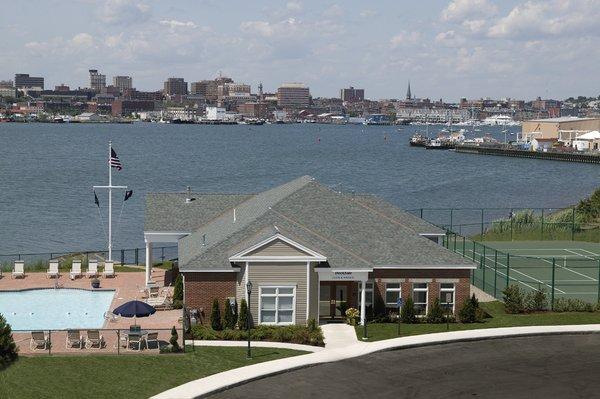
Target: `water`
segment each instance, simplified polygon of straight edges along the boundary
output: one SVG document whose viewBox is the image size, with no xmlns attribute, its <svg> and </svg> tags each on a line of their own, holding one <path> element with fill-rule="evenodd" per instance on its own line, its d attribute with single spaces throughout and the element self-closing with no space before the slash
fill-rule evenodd
<svg viewBox="0 0 600 399">
<path fill-rule="evenodd" d="M 106 247 L 106 192 L 99 192 L 101 214 L 95 206 L 91 186 L 107 184 L 107 145 L 110 138 L 124 166 L 122 171 L 113 173 L 113 184 L 127 185 L 135 191 L 133 197 L 125 203 L 121 218 L 122 193 L 114 194 L 114 249 L 143 246 L 144 196 L 151 191 L 184 191 L 188 184 L 196 191 L 237 192 L 259 192 L 304 174 L 312 175 L 324 184 L 347 191 L 374 193 L 405 209 L 428 207 L 555 207 L 572 205 L 598 187 L 600 168 L 595 165 L 528 159 L 460 154 L 450 151 L 432 151 L 408 146 L 409 137 L 416 131 L 425 131 L 423 126 L 406 126 L 399 132 L 395 126 L 328 125 L 306 124 L 249 126 L 170 125 L 142 123 L 127 125 L 77 124 L 0 124 L 3 149 L 0 159 L 0 254 L 68 250 L 94 250 Z M 501 128 L 484 128 L 477 135 L 490 132 L 503 139 Z M 430 131 L 433 135 L 441 127 L 431 127 Z"/>
<path fill-rule="evenodd" d="M 103 327 L 104 319 L 103 314 L 109 310 L 115 291 L 111 290 L 103 291 L 92 291 L 77 289 L 35 289 L 19 291 L 0 291 L 0 314 L 4 315 L 13 330 L 37 330 L 78 328 L 83 329 L 98 329 Z"/>
</svg>

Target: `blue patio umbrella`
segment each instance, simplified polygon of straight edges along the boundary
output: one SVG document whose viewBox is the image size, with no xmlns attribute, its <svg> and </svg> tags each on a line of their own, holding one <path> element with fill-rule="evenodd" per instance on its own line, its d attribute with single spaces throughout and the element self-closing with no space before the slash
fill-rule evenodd
<svg viewBox="0 0 600 399">
<path fill-rule="evenodd" d="M 144 302 L 133 300 L 135 301 L 130 301 L 123 304 L 113 310 L 113 313 L 119 315 L 123 317 L 146 317 L 156 312 L 156 309 L 150 305 Z"/>
</svg>

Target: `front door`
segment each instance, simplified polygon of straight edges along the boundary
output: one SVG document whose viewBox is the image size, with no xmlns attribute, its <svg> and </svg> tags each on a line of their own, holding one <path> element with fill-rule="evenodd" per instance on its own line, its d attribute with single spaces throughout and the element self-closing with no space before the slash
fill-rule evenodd
<svg viewBox="0 0 600 399">
<path fill-rule="evenodd" d="M 319 314 L 321 318 L 329 318 L 332 316 L 331 309 L 331 286 L 328 284 L 321 284 L 320 288 L 319 309 Z"/>
<path fill-rule="evenodd" d="M 319 314 L 320 318 L 327 318 L 331 319 L 336 318 L 341 318 L 346 309 L 350 306 L 349 293 L 349 286 L 347 282 L 340 283 L 332 282 L 320 282 L 319 307 Z"/>
<path fill-rule="evenodd" d="M 332 311 L 336 317 L 342 317 L 348 307 L 347 285 L 334 285 L 335 291 L 335 299 L 332 303 L 334 307 Z"/>
</svg>

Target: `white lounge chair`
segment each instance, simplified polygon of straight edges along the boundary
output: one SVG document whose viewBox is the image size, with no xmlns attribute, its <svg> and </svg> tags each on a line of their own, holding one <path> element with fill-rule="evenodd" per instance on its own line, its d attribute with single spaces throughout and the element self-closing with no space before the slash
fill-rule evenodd
<svg viewBox="0 0 600 399">
<path fill-rule="evenodd" d="M 141 351 L 142 347 L 143 340 L 143 336 L 140 334 L 130 334 L 128 335 L 127 344 L 127 349 L 129 349 Z M 133 347 L 133 346 L 137 345 L 137 349 Z"/>
<path fill-rule="evenodd" d="M 72 265 L 70 273 L 70 278 L 73 279 L 74 279 L 81 276 L 82 275 L 81 266 L 81 260 L 73 260 L 72 263 Z"/>
<path fill-rule="evenodd" d="M 57 260 L 52 260 L 50 261 L 49 262 L 49 267 L 47 273 L 47 277 L 49 278 L 53 277 L 57 278 L 59 275 L 59 261 Z"/>
<path fill-rule="evenodd" d="M 160 344 L 158 338 L 158 332 L 150 332 L 152 333 L 148 333 L 146 338 L 145 340 L 147 349 L 150 349 L 149 345 L 151 344 L 149 343 L 155 343 L 157 349 L 160 349 Z"/>
<path fill-rule="evenodd" d="M 104 345 L 104 340 L 102 335 L 101 335 L 99 330 L 88 330 L 87 332 L 87 336 L 85 342 L 85 348 L 89 349 L 95 347 L 99 349 L 101 349 Z"/>
<path fill-rule="evenodd" d="M 104 264 L 103 276 L 106 277 L 113 277 L 115 276 L 114 267 L 114 263 L 111 261 L 105 261 Z"/>
<path fill-rule="evenodd" d="M 169 298 L 165 295 L 164 295 L 152 298 L 147 298 L 146 303 L 158 310 L 167 310 L 172 308 L 172 303 Z"/>
<path fill-rule="evenodd" d="M 66 348 L 70 348 L 77 347 L 80 349 L 84 348 L 83 347 L 83 338 L 79 330 L 68 330 L 67 332 L 66 343 Z"/>
<path fill-rule="evenodd" d="M 30 348 L 31 350 L 40 349 L 47 350 L 50 344 L 48 339 L 46 335 L 43 331 L 32 331 L 31 333 Z"/>
<path fill-rule="evenodd" d="M 89 277 L 96 277 L 98 274 L 98 264 L 97 260 L 89 260 L 88 263 L 88 269 L 86 275 Z"/>
<path fill-rule="evenodd" d="M 120 315 L 115 314 L 110 311 L 106 311 L 103 316 L 105 320 L 109 321 L 110 322 L 116 322 L 120 319 Z"/>
<path fill-rule="evenodd" d="M 23 278 L 25 277 L 24 266 L 24 261 L 20 260 L 16 260 L 14 263 L 14 268 L 12 273 L 12 277 L 15 278 Z"/>
</svg>

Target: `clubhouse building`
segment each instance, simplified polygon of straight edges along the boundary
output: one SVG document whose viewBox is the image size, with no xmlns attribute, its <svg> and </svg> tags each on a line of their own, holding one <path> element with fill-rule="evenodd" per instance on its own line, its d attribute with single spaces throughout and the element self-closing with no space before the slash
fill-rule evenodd
<svg viewBox="0 0 600 399">
<path fill-rule="evenodd" d="M 146 273 L 149 281 L 152 264 L 152 244 L 178 243 L 179 270 L 184 275 L 184 303 L 188 309 L 198 309 L 208 321 L 213 300 L 218 299 L 222 307 L 227 298 L 239 300 L 247 298 L 246 283 L 251 282 L 250 310 L 254 324 L 305 324 L 311 317 L 323 322 L 339 319 L 347 307 L 360 309 L 361 321 L 375 309 L 397 311 L 398 298 L 412 298 L 418 313 L 425 314 L 435 298 L 455 310 L 470 293 L 469 275 L 474 264 L 440 245 L 444 231 L 372 195 L 340 193 L 322 185 L 309 176 L 303 176 L 287 183 L 257 194 L 181 193 L 152 193 L 147 195 L 144 233 L 146 244 Z"/>
</svg>

